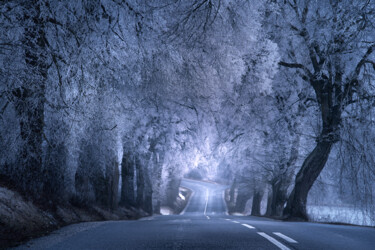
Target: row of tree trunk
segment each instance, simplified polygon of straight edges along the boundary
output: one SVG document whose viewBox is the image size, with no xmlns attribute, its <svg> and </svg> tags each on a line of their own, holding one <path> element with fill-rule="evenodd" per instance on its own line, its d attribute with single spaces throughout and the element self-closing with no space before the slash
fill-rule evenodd
<svg viewBox="0 0 375 250">
<path fill-rule="evenodd" d="M 126 206 L 139 208 L 150 214 L 153 214 L 152 197 L 153 192 L 149 174 L 146 170 L 142 164 L 142 160 L 140 155 L 133 153 L 123 153 L 123 159 L 121 169 L 122 169 L 121 173 L 122 181 L 121 189 L 120 204 Z"/>
<path fill-rule="evenodd" d="M 266 216 L 289 219 L 308 220 L 307 210 L 306 212 L 307 199 L 309 191 L 323 169 L 327 160 L 333 144 L 333 142 L 323 140 L 318 142 L 314 149 L 305 160 L 295 179 L 295 184 L 291 192 L 288 197 L 288 190 L 291 181 L 291 177 L 279 176 L 272 179 L 270 183 L 271 189 L 268 193 Z M 252 209 L 251 215 L 260 216 L 260 206 L 263 195 L 262 191 L 256 188 L 252 190 L 240 189 L 237 192 L 236 200 L 234 203 L 234 195 L 235 183 L 233 183 L 230 193 L 230 200 L 232 204 L 235 203 L 235 205 L 232 212 L 238 212 L 242 213 L 245 209 L 246 204 L 249 199 L 252 198 Z"/>
<path fill-rule="evenodd" d="M 156 156 L 155 152 L 153 152 L 143 156 L 139 154 L 126 152 L 123 156 L 121 168 L 121 176 L 122 182 L 121 187 L 120 204 L 123 206 L 139 208 L 150 214 L 156 213 L 160 213 L 161 204 L 167 205 L 173 209 L 177 197 L 179 192 L 180 179 L 170 176 L 167 181 L 166 186 L 166 191 L 163 195 L 160 193 L 161 187 L 161 165 L 163 161 Z M 154 169 L 150 166 L 146 166 L 147 163 L 154 164 Z M 151 183 L 151 175 L 157 174 Z"/>
</svg>

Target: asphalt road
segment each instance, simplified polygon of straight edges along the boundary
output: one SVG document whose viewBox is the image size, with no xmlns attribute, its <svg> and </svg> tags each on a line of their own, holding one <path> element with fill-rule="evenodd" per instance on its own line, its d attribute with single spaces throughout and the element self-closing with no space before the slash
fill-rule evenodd
<svg viewBox="0 0 375 250">
<path fill-rule="evenodd" d="M 77 224 L 62 228 L 48 236 L 33 240 L 17 249 L 355 249 L 359 250 L 370 249 L 375 249 L 375 229 L 363 227 L 294 222 L 285 222 L 262 218 L 243 216 L 231 216 L 227 215 L 223 196 L 224 186 L 212 183 L 184 180 L 182 185 L 193 190 L 193 194 L 187 206 L 181 215 L 163 216 L 154 216 L 135 221 L 119 221 L 88 223 Z"/>
</svg>

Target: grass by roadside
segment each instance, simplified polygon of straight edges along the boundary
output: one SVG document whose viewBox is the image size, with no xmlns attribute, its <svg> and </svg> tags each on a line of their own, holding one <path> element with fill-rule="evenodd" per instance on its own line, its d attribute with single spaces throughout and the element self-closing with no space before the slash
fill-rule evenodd
<svg viewBox="0 0 375 250">
<path fill-rule="evenodd" d="M 134 209 L 128 209 L 121 207 L 113 211 L 110 211 L 97 206 L 81 208 L 69 204 L 57 206 L 53 209 L 40 206 L 26 199 L 17 192 L 0 186 L 0 249 L 4 249 L 10 247 L 18 245 L 32 238 L 45 235 L 61 227 L 71 224 L 82 222 L 100 221 L 109 220 L 119 220 L 136 219 L 141 217 L 148 216 L 145 212 Z"/>
<path fill-rule="evenodd" d="M 308 205 L 307 209 L 309 217 L 309 221 L 308 222 L 325 224 L 342 225 L 354 226 L 369 227 L 374 227 L 375 223 L 372 219 L 372 215 L 355 207 L 351 206 L 326 206 Z M 251 215 L 247 213 L 232 213 L 235 204 L 231 203 L 230 200 L 229 189 L 226 189 L 224 195 L 224 199 L 230 215 L 247 216 Z M 267 218 L 280 221 L 284 220 L 282 217 L 276 217 L 263 215 L 261 216 L 255 216 L 258 217 Z M 303 222 L 305 221 L 295 219 L 293 220 L 285 220 L 288 221 L 292 221 L 296 222 L 300 221 Z"/>
</svg>

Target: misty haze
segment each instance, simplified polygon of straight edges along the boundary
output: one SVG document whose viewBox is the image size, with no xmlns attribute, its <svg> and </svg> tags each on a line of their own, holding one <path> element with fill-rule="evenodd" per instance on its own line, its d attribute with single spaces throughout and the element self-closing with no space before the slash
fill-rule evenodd
<svg viewBox="0 0 375 250">
<path fill-rule="evenodd" d="M 1 0 L 0 5 L 0 249 L 355 249 L 375 249 L 375 0 Z"/>
</svg>

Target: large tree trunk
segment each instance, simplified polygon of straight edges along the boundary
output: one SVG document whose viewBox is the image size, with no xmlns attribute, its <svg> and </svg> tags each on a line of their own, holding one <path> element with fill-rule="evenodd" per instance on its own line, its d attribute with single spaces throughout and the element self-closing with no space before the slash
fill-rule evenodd
<svg viewBox="0 0 375 250">
<path fill-rule="evenodd" d="M 45 164 L 47 166 L 44 181 L 43 192 L 48 199 L 49 199 L 49 203 L 58 203 L 63 202 L 69 200 L 71 193 L 66 190 L 66 176 L 64 168 L 66 165 L 67 154 L 67 150 L 66 146 L 62 143 L 56 144 L 54 142 L 53 146 L 49 145 L 46 151 Z"/>
<path fill-rule="evenodd" d="M 284 205 L 286 201 L 287 198 L 286 193 L 286 189 L 284 189 L 282 185 L 285 184 L 280 181 L 276 181 L 272 186 L 272 201 L 270 206 L 271 206 L 270 216 L 278 217 L 282 216 Z"/>
<path fill-rule="evenodd" d="M 236 186 L 237 182 L 236 184 L 236 180 L 235 178 L 230 188 L 229 193 L 229 201 L 230 203 L 234 203 L 235 201 L 235 192 Z"/>
<path fill-rule="evenodd" d="M 243 213 L 245 210 L 247 201 L 251 198 L 251 192 L 249 192 L 249 190 L 243 188 L 239 188 L 238 191 L 237 198 L 236 196 L 236 201 L 234 209 L 234 213 L 235 212 Z"/>
<path fill-rule="evenodd" d="M 124 151 L 121 168 L 121 175 L 122 179 L 120 204 L 124 206 L 135 206 L 135 196 L 135 163 L 134 156 L 132 156 Z"/>
<path fill-rule="evenodd" d="M 142 209 L 146 212 L 150 214 L 152 214 L 152 186 L 148 171 L 148 169 L 143 165 L 142 164 L 142 159 L 139 157 L 143 157 L 139 155 L 135 157 L 136 177 L 136 181 L 137 185 L 136 194 L 137 194 L 136 199 L 136 207 Z"/>
<path fill-rule="evenodd" d="M 136 177 L 137 188 L 136 191 L 136 205 L 138 208 L 142 208 L 142 206 L 144 199 L 144 192 L 145 188 L 144 177 L 144 170 L 142 164 L 141 166 L 140 156 L 137 155 L 135 159 Z"/>
<path fill-rule="evenodd" d="M 43 189 L 43 172 L 42 147 L 43 139 L 44 117 L 45 89 L 45 83 L 47 76 L 48 67 L 46 63 L 46 40 L 44 30 L 44 23 L 40 16 L 40 4 L 36 0 L 25 3 L 24 7 L 26 12 L 25 17 L 29 24 L 25 31 L 23 44 L 25 48 L 25 60 L 27 67 L 27 77 L 19 88 L 12 92 L 16 98 L 16 110 L 20 119 L 20 133 L 24 144 L 20 155 L 18 164 L 21 167 L 20 172 L 21 180 L 17 180 L 24 191 L 34 196 L 34 198 L 41 198 Z"/>
<path fill-rule="evenodd" d="M 300 138 L 298 134 L 293 141 L 289 158 L 285 165 L 279 165 L 278 168 L 280 170 L 280 174 L 272 178 L 271 182 L 270 180 L 271 189 L 268 196 L 267 209 L 266 216 L 281 217 L 283 212 L 284 206 L 287 200 L 287 190 L 292 180 L 294 166 L 298 158 L 299 150 L 298 150 Z"/>
<path fill-rule="evenodd" d="M 314 149 L 305 160 L 295 179 L 295 185 L 290 195 L 286 206 L 283 212 L 283 216 L 287 219 L 291 219 L 308 220 L 306 206 L 308 193 L 315 181 L 318 177 L 323 169 L 329 156 L 333 144 L 339 140 L 339 125 L 341 121 L 342 103 L 342 94 L 340 84 L 342 77 L 340 70 L 337 70 L 333 84 L 330 80 L 318 79 L 310 81 L 314 89 L 320 108 L 322 123 L 322 132 L 317 140 L 317 144 Z"/>
<path fill-rule="evenodd" d="M 236 178 L 235 178 L 230 188 L 229 193 L 229 202 L 228 209 L 229 211 L 227 212 L 231 213 L 234 212 L 235 208 L 235 194 L 237 183 Z"/>
<path fill-rule="evenodd" d="M 332 147 L 333 143 L 332 141 L 327 141 L 323 140 L 319 141 L 314 149 L 308 156 L 305 160 L 301 168 L 296 177 L 294 189 L 290 195 L 288 200 L 287 205 L 284 210 L 283 215 L 286 219 L 297 219 L 308 220 L 306 209 L 306 205 L 308 193 L 317 178 L 323 169 L 327 160 Z"/>
<path fill-rule="evenodd" d="M 114 169 L 113 176 L 113 177 L 111 185 L 111 191 L 110 204 L 110 208 L 113 210 L 117 209 L 118 205 L 118 199 L 119 181 L 119 173 L 118 164 L 117 161 Z"/>
<path fill-rule="evenodd" d="M 152 159 L 154 163 L 153 176 L 154 176 L 153 181 L 152 188 L 153 186 L 153 203 L 152 201 L 153 207 L 153 213 L 156 214 L 160 214 L 161 202 L 161 182 L 164 159 L 164 154 L 165 153 L 161 152 L 159 153 L 155 153 L 153 159 Z"/>
<path fill-rule="evenodd" d="M 175 178 L 173 173 L 170 173 L 169 178 L 169 180 L 167 184 L 166 195 L 166 201 L 168 206 L 172 208 L 175 208 L 175 202 L 179 193 L 179 189 L 181 181 L 181 179 L 179 178 Z"/>
<path fill-rule="evenodd" d="M 109 208 L 113 210 L 117 208 L 118 200 L 118 194 L 119 174 L 118 163 L 116 160 L 112 160 L 114 161 L 110 162 L 108 167 L 107 168 L 108 173 L 107 174 L 108 186 L 107 184 L 108 190 L 108 204 Z"/>
<path fill-rule="evenodd" d="M 271 190 L 269 192 L 267 200 L 267 205 L 266 216 L 274 216 L 276 212 L 275 213 L 276 201 L 277 193 L 276 189 L 275 185 L 276 186 L 277 179 L 273 178 L 271 182 L 270 181 L 271 186 Z M 279 182 L 280 184 L 280 181 Z"/>
<path fill-rule="evenodd" d="M 272 210 L 272 205 L 271 207 L 273 192 L 271 191 L 269 191 L 267 199 L 267 206 L 265 216 L 272 216 L 273 211 Z"/>
<path fill-rule="evenodd" d="M 93 175 L 94 177 L 93 171 L 92 162 L 90 157 L 87 156 L 93 156 L 93 149 L 92 145 L 87 145 L 87 142 L 83 141 L 80 146 L 80 153 L 78 161 L 78 165 L 77 169 L 75 173 L 75 191 L 76 193 L 73 200 L 72 200 L 75 205 L 82 206 L 87 206 L 95 201 L 95 193 L 92 181 Z"/>
<path fill-rule="evenodd" d="M 267 210 L 266 213 L 267 216 L 278 217 L 282 216 L 283 209 L 287 198 L 286 194 L 286 190 L 282 188 L 282 181 L 280 180 L 276 180 L 271 183 L 271 190 L 269 195 L 268 196 Z"/>
<path fill-rule="evenodd" d="M 251 215 L 256 216 L 260 216 L 261 214 L 261 203 L 263 195 L 264 194 L 260 191 L 256 190 L 254 193 L 252 204 L 252 206 Z"/>
<path fill-rule="evenodd" d="M 153 192 L 152 185 L 148 171 L 147 172 L 147 168 L 145 172 L 144 170 L 143 180 L 144 178 L 144 192 L 143 196 L 142 209 L 149 214 L 152 214 L 153 212 L 153 203 L 152 205 Z"/>
</svg>

